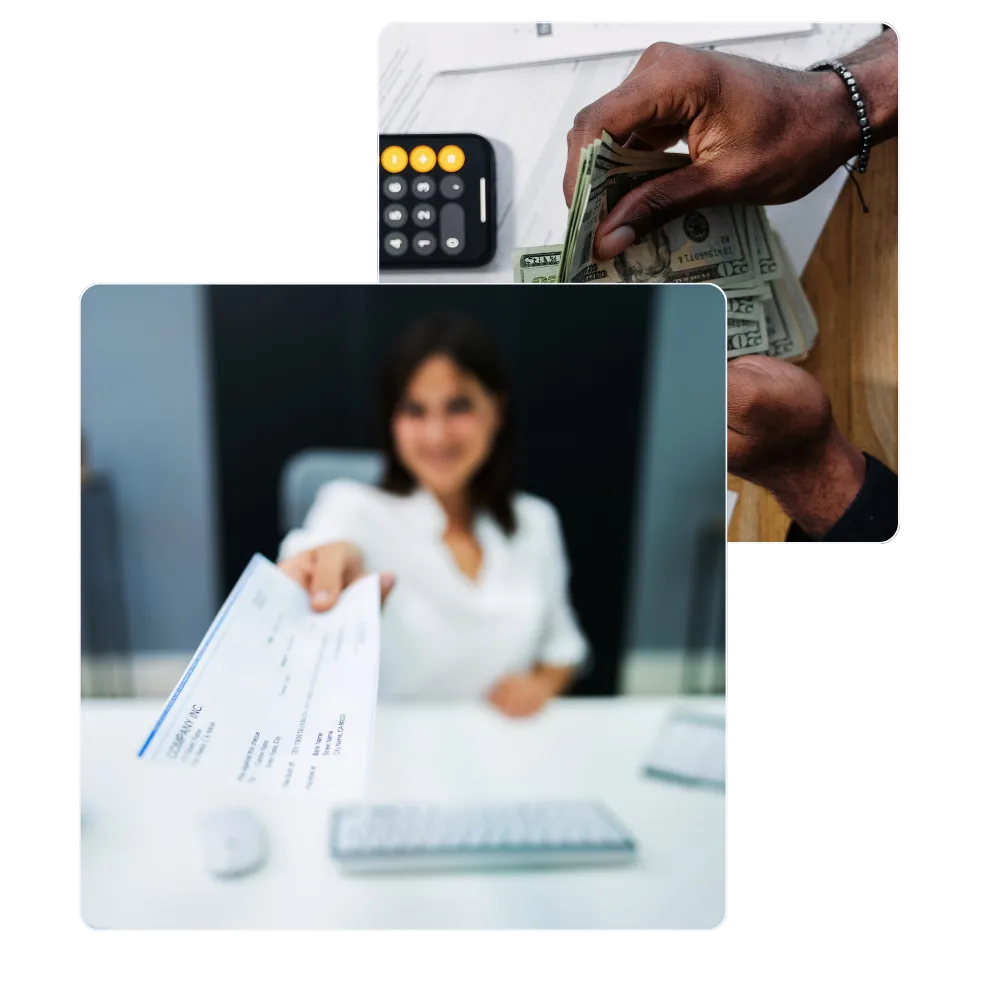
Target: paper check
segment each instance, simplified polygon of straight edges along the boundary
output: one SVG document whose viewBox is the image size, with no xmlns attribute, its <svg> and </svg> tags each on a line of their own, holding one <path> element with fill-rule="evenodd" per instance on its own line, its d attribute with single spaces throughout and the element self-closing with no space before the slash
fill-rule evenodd
<svg viewBox="0 0 1000 1000">
<path fill-rule="evenodd" d="M 197 772 L 220 782 L 241 783 L 279 792 L 296 790 L 340 798 L 357 798 L 363 791 L 373 730 L 379 667 L 380 589 L 377 575 L 366 576 L 346 589 L 330 612 L 312 612 L 306 592 L 264 557 L 255 554 L 217 616 L 138 753 L 140 759 L 179 771 Z"/>
</svg>

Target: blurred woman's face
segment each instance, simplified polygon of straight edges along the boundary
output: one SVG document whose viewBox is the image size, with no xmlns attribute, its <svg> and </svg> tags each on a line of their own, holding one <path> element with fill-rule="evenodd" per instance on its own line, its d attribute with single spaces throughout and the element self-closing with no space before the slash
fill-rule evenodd
<svg viewBox="0 0 1000 1000">
<path fill-rule="evenodd" d="M 494 439 L 502 423 L 500 402 L 473 375 L 462 370 L 447 356 L 436 355 L 428 358 L 417 368 L 397 407 L 392 424 L 395 449 L 401 463 L 423 487 L 440 496 L 452 495 L 465 488 L 490 455 Z"/>
</svg>

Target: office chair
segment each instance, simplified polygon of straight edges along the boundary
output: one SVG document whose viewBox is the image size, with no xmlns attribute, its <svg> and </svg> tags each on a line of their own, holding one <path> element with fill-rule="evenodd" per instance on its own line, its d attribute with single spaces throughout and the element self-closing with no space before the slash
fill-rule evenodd
<svg viewBox="0 0 1000 1000">
<path fill-rule="evenodd" d="M 373 485 L 381 478 L 384 466 L 384 457 L 376 451 L 343 449 L 307 449 L 289 457 L 282 469 L 279 488 L 279 515 L 281 522 L 281 531 L 285 533 L 294 528 L 301 527 L 320 487 L 334 479 L 346 479 Z"/>
</svg>

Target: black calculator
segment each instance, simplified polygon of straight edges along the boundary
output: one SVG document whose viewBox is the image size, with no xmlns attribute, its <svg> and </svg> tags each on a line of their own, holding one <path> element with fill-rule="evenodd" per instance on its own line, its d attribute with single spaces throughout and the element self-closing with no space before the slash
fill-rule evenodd
<svg viewBox="0 0 1000 1000">
<path fill-rule="evenodd" d="M 384 134 L 379 136 L 379 256 L 381 268 L 478 267 L 490 263 L 496 251 L 495 184 L 495 155 L 490 143 L 481 136 L 469 133 L 448 134 Z"/>
</svg>

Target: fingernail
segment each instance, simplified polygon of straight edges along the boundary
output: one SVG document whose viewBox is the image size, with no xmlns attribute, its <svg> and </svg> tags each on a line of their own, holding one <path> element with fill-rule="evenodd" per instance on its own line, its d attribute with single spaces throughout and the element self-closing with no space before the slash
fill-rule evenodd
<svg viewBox="0 0 1000 1000">
<path fill-rule="evenodd" d="M 615 229 L 601 240 L 598 247 L 598 256 L 605 260 L 610 259 L 621 253 L 636 240 L 636 234 L 633 228 L 629 226 L 621 226 Z"/>
<path fill-rule="evenodd" d="M 316 592 L 312 596 L 312 601 L 314 605 L 320 605 L 328 603 L 330 600 L 330 592 L 327 590 L 321 590 Z"/>
</svg>

